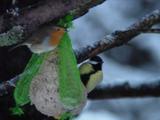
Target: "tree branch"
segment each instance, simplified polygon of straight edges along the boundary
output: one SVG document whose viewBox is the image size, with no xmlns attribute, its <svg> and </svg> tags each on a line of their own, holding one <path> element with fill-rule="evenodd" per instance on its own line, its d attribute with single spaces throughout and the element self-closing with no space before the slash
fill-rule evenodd
<svg viewBox="0 0 160 120">
<path fill-rule="evenodd" d="M 126 30 L 116 31 L 109 35 L 107 35 L 101 40 L 95 43 L 94 45 L 85 47 L 86 48 L 80 48 L 82 49 L 78 50 L 75 52 L 77 57 L 78 63 L 80 63 L 85 60 L 92 57 L 97 55 L 98 54 L 110 49 L 116 47 L 126 44 L 128 42 L 138 35 L 142 33 L 146 32 L 150 30 L 152 26 L 157 24 L 160 23 L 160 10 L 155 10 L 150 14 L 146 16 L 129 27 Z M 154 31 L 153 33 L 155 33 Z"/>
<path fill-rule="evenodd" d="M 88 98 L 92 100 L 103 99 L 123 98 L 138 97 L 160 97 L 160 78 L 153 80 L 155 82 L 146 83 L 142 83 L 134 86 L 127 82 L 122 83 L 120 84 L 112 85 L 108 85 L 104 87 L 99 87 L 92 91 L 88 96 Z M 0 84 L 0 96 L 2 96 L 6 95 L 12 91 L 15 86 L 15 85 L 18 80 L 19 76 L 17 76 L 8 81 L 4 82 Z"/>
<path fill-rule="evenodd" d="M 53 24 L 55 24 L 55 21 L 61 18 L 70 13 L 72 13 L 75 18 L 79 17 L 83 15 L 88 12 L 89 9 L 96 5 L 100 4 L 106 0 L 103 0 L 59 0 L 57 1 L 53 0 L 40 0 L 36 5 L 20 10 L 20 11 L 18 14 L 20 15 L 16 16 L 9 14 L 6 13 L 1 16 L 0 17 L 0 33 L 3 33 L 3 38 L 1 34 L 0 36 L 0 46 L 4 46 L 11 45 L 26 39 L 27 37 L 31 35 L 32 32 L 37 30 L 43 24 L 51 22 Z M 15 27 L 18 27 L 16 26 L 20 26 L 22 29 L 18 31 L 19 34 L 23 34 L 20 37 L 15 34 L 12 33 L 12 37 L 10 38 L 9 42 L 6 41 L 9 40 L 4 37 L 6 37 L 8 36 L 4 36 L 4 32 L 8 32 Z M 17 38 L 17 36 L 19 41 L 11 42 L 10 41 L 14 41 L 16 39 L 11 39 L 13 38 Z M 4 42 L 4 38 L 7 40 Z"/>
<path fill-rule="evenodd" d="M 142 33 L 145 31 L 146 31 L 150 30 L 152 26 L 158 24 L 156 23 L 160 23 L 160 10 L 157 10 L 153 12 L 139 21 L 132 25 L 128 28 L 126 30 L 120 31 L 116 31 L 109 35 L 105 36 L 106 37 L 102 40 L 94 44 L 96 45 L 92 46 L 89 46 L 85 48 L 83 48 L 79 51 L 75 53 L 77 53 L 77 59 L 79 63 L 85 60 L 102 52 L 109 49 L 125 44 L 130 40 L 141 33 Z M 1 96 L 5 95 L 6 92 L 7 94 L 9 90 L 13 88 L 13 84 L 15 84 L 17 80 L 17 78 L 15 79 L 10 81 L 4 82 L 0 84 L 0 92 Z M 151 85 L 149 84 L 147 92 L 150 93 L 149 89 L 150 90 L 153 90 L 154 88 L 151 89 L 149 86 Z M 135 89 L 131 89 L 129 90 L 133 90 L 131 93 L 130 91 L 131 95 L 129 96 L 133 96 L 132 93 L 134 93 L 134 90 L 137 90 Z M 155 87 L 155 92 L 158 88 Z M 117 95 L 119 95 L 119 93 L 117 90 Z M 112 93 L 111 91 L 110 95 Z M 147 94 L 148 93 L 144 94 L 147 95 Z M 147 84 L 146 87 L 147 89 Z M 154 93 L 153 96 L 155 95 Z M 8 84 L 9 83 L 11 84 Z M 136 98 L 136 95 L 135 96 Z"/>
<path fill-rule="evenodd" d="M 108 85 L 104 87 L 100 88 L 98 88 L 93 91 L 88 95 L 89 99 L 93 100 L 102 99 L 123 98 L 140 97 L 160 97 L 160 80 L 159 77 L 156 81 L 156 82 L 147 83 L 143 83 L 136 86 L 134 86 L 130 84 L 127 82 L 116 85 Z"/>
<path fill-rule="evenodd" d="M 139 30 L 143 33 L 160 33 L 160 28 L 155 28 L 151 29 L 145 29 Z"/>
<path fill-rule="evenodd" d="M 15 89 L 16 83 L 18 80 L 19 76 L 17 76 L 7 81 L 1 83 L 0 86 L 0 97 L 6 95 L 12 91 L 13 89 L 14 87 Z"/>
</svg>

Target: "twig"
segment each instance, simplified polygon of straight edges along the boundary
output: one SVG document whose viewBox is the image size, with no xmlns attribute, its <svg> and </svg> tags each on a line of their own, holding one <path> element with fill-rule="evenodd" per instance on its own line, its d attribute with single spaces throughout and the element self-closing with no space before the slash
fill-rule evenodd
<svg viewBox="0 0 160 120">
<path fill-rule="evenodd" d="M 116 31 L 109 35 L 107 35 L 101 40 L 97 42 L 93 45 L 92 46 L 88 46 L 79 50 L 78 50 L 75 52 L 77 57 L 78 63 L 80 63 L 85 60 L 91 57 L 96 56 L 96 55 L 105 51 L 112 48 L 120 46 L 125 44 L 131 40 L 138 35 L 142 33 L 146 32 L 150 30 L 152 26 L 157 24 L 160 23 L 160 10 L 155 10 L 150 14 L 146 16 L 140 20 L 138 21 L 134 24 L 127 28 L 126 30 Z"/>
<path fill-rule="evenodd" d="M 93 100 L 102 99 L 123 98 L 140 97 L 160 97 L 160 81 L 159 77 L 156 81 L 156 82 L 147 83 L 143 83 L 136 86 L 134 86 L 130 84 L 127 82 L 116 85 L 108 85 L 104 87 L 95 89 L 95 90 L 90 93 L 88 97 Z"/>
<path fill-rule="evenodd" d="M 17 76 L 7 81 L 1 83 L 0 86 L 0 96 L 2 96 L 7 95 L 11 90 L 12 92 L 12 90 L 16 85 L 17 80 L 18 81 L 19 76 Z"/>
</svg>

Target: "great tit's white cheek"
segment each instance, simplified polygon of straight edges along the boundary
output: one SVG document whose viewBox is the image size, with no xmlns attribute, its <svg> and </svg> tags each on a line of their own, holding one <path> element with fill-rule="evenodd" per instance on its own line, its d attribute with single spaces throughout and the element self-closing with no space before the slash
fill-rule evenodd
<svg viewBox="0 0 160 120">
<path fill-rule="evenodd" d="M 88 74 L 94 71 L 94 70 L 91 64 L 87 63 L 82 64 L 79 68 L 79 70 L 81 75 L 86 74 Z"/>
<path fill-rule="evenodd" d="M 89 61 L 89 63 L 95 65 L 99 63 L 96 61 Z"/>
</svg>

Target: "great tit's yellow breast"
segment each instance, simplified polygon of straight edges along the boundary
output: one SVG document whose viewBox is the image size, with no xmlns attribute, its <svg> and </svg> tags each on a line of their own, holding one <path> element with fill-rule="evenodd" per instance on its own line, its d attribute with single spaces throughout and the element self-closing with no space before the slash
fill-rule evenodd
<svg viewBox="0 0 160 120">
<path fill-rule="evenodd" d="M 88 93 L 90 92 L 102 81 L 103 77 L 103 72 L 102 71 L 98 71 L 96 72 L 90 76 L 89 80 L 86 86 Z"/>
</svg>

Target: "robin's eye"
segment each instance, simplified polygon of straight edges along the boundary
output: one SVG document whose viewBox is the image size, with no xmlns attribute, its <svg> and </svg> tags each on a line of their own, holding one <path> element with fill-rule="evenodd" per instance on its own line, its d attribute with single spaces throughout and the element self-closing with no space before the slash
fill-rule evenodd
<svg viewBox="0 0 160 120">
<path fill-rule="evenodd" d="M 60 28 L 57 28 L 57 31 L 60 31 Z"/>
</svg>

